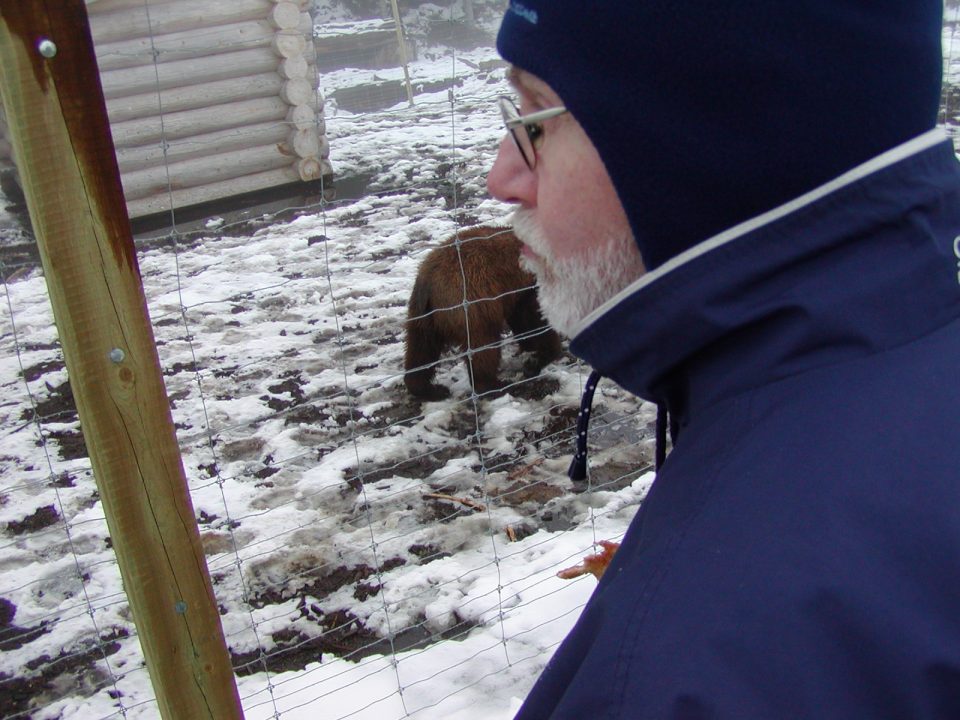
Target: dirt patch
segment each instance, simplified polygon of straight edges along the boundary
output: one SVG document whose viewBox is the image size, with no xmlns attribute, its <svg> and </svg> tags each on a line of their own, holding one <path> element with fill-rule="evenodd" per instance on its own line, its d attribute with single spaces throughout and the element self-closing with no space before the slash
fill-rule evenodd
<svg viewBox="0 0 960 720">
<path fill-rule="evenodd" d="M 383 638 L 367 628 L 356 616 L 345 609 L 325 614 L 317 604 L 304 601 L 300 607 L 301 617 L 308 621 L 309 631 L 286 629 L 271 635 L 277 648 L 269 652 L 253 651 L 246 653 L 231 653 L 234 670 L 240 677 L 263 671 L 280 672 L 304 669 L 309 663 L 318 662 L 327 654 L 355 662 L 374 655 L 389 655 L 393 653 L 424 648 L 441 640 L 460 639 L 477 625 L 456 617 L 453 626 L 439 633 L 428 630 L 423 617 L 416 625 L 398 631 L 392 638 Z M 317 635 L 307 635 L 312 630 L 317 630 Z"/>
<path fill-rule="evenodd" d="M 127 630 L 120 628 L 110 630 L 95 642 L 89 642 L 79 648 L 74 647 L 61 651 L 54 659 L 45 654 L 23 663 L 24 671 L 15 677 L 0 673 L 0 713 L 5 717 L 31 718 L 31 708 L 42 707 L 65 697 L 78 695 L 91 696 L 113 683 L 109 675 L 100 668 L 97 661 L 115 654 L 120 648 L 119 640 L 128 636 Z"/>
<path fill-rule="evenodd" d="M 442 551 L 440 547 L 433 545 L 416 544 L 409 547 L 408 551 L 420 559 L 421 565 L 453 555 L 451 553 Z"/>
<path fill-rule="evenodd" d="M 26 408 L 21 414 L 21 420 L 31 422 L 38 419 L 42 421 L 64 423 L 73 421 L 77 419 L 77 410 L 69 380 L 57 386 L 47 385 L 49 392 L 47 397 L 36 400 L 35 406 Z M 38 366 L 30 369 L 35 371 Z"/>
<path fill-rule="evenodd" d="M 75 487 L 75 479 L 69 472 L 63 471 L 55 476 L 50 483 L 51 487 L 62 488 L 66 488 Z"/>
<path fill-rule="evenodd" d="M 578 408 L 572 406 L 552 407 L 544 420 L 543 429 L 526 431 L 524 438 L 526 442 L 532 443 L 539 453 L 548 458 L 555 458 L 572 454 L 575 449 L 574 445 Z"/>
<path fill-rule="evenodd" d="M 270 385 L 267 389 L 271 395 L 265 395 L 260 397 L 275 413 L 303 404 L 305 397 L 302 388 L 304 381 L 296 370 L 282 375 L 280 382 Z"/>
<path fill-rule="evenodd" d="M 371 428 L 380 429 L 395 425 L 405 427 L 414 426 L 420 419 L 420 403 L 412 399 L 406 397 L 400 401 L 381 408 L 369 416 Z"/>
<path fill-rule="evenodd" d="M 578 516 L 575 510 L 569 505 L 554 504 L 542 511 L 537 520 L 540 528 L 550 532 L 561 532 L 572 529 L 582 522 L 583 518 Z"/>
<path fill-rule="evenodd" d="M 347 479 L 347 483 L 359 490 L 359 483 L 367 484 L 394 477 L 404 477 L 414 479 L 426 479 L 437 470 L 445 466 L 450 460 L 461 458 L 470 453 L 470 449 L 459 445 L 448 445 L 427 453 L 387 465 L 375 466 L 362 465 L 362 475 L 358 472 L 356 467 L 349 468 L 343 473 Z M 478 465 L 474 470 L 479 471 Z"/>
<path fill-rule="evenodd" d="M 348 424 L 355 419 L 355 412 L 348 408 L 337 408 L 324 401 L 308 402 L 299 402 L 301 403 L 287 402 L 287 407 L 283 409 L 284 426 L 305 424 L 323 426 L 332 438 L 336 438 L 341 432 L 347 432 Z M 281 404 L 287 401 L 278 398 L 276 403 Z"/>
<path fill-rule="evenodd" d="M 187 363 L 180 362 L 176 362 L 164 369 L 163 374 L 166 376 L 173 376 L 182 372 L 186 372 L 194 375 L 197 371 L 197 364 L 192 361 Z"/>
<path fill-rule="evenodd" d="M 652 463 L 640 465 L 611 462 L 602 465 L 590 468 L 590 478 L 589 489 L 615 492 L 625 488 L 632 484 L 638 477 L 653 469 Z M 582 491 L 587 489 L 587 483 L 583 483 Z"/>
<path fill-rule="evenodd" d="M 540 400 L 549 395 L 560 390 L 560 383 L 558 379 L 548 376 L 537 376 L 518 383 L 509 388 L 509 392 L 512 396 L 529 401 L 533 401 Z"/>
<path fill-rule="evenodd" d="M 466 493 L 461 489 L 446 487 L 434 488 L 432 493 L 423 497 L 424 501 L 418 516 L 419 521 L 422 525 L 451 522 L 462 516 L 467 516 L 487 510 L 482 490 L 479 486 L 475 486 L 472 491 Z"/>
<path fill-rule="evenodd" d="M 68 424 L 78 422 L 78 413 L 69 380 L 55 386 L 45 383 L 48 393 L 45 397 L 37 398 L 32 406 L 24 408 L 20 415 L 20 419 L 25 422 Z M 57 441 L 59 454 L 62 460 L 82 459 L 89 457 L 82 432 L 78 429 L 44 429 L 43 437 Z M 24 376 L 29 380 L 35 380 L 52 371 L 57 371 L 63 366 L 58 360 L 36 365 L 24 370 Z M 37 446 L 43 445 L 43 440 L 39 440 Z"/>
<path fill-rule="evenodd" d="M 233 461 L 258 458 L 264 447 L 266 442 L 263 438 L 255 436 L 225 443 L 222 447 L 220 453 L 221 458 L 227 461 Z"/>
<path fill-rule="evenodd" d="M 13 282 L 40 267 L 39 249 L 32 235 L 30 221 L 25 205 L 7 205 L 5 209 L 16 217 L 15 223 L 0 228 L 0 277 L 5 282 Z M 4 181 L 6 173 L 0 173 L 0 183 L 6 191 L 7 185 Z M 17 187 L 15 182 L 10 182 L 10 187 Z"/>
<path fill-rule="evenodd" d="M 294 670 L 303 670 L 309 663 L 321 661 L 324 653 L 331 653 L 330 645 L 321 638 L 311 638 L 301 633 L 289 630 L 285 630 L 271 635 L 278 648 L 268 653 L 258 650 L 242 653 L 230 650 L 231 662 L 236 676 L 246 676 L 265 671 L 276 673 Z"/>
<path fill-rule="evenodd" d="M 8 522 L 6 528 L 8 533 L 15 535 L 20 535 L 37 531 L 53 525 L 59 521 L 60 517 L 53 505 L 47 505 L 38 509 L 33 513 L 25 517 L 19 521 L 12 521 Z"/>
<path fill-rule="evenodd" d="M 528 503 L 533 503 L 539 506 L 545 505 L 550 501 L 567 494 L 564 490 L 556 486 L 543 481 L 534 481 L 530 482 L 518 481 L 499 491 L 493 497 L 502 504 L 516 507 Z"/>
<path fill-rule="evenodd" d="M 353 596 L 361 602 L 377 594 L 382 587 L 375 580 L 377 571 L 368 565 L 340 566 L 305 583 L 296 592 L 301 619 L 296 626 L 278 631 L 270 637 L 277 648 L 267 652 L 258 650 L 242 653 L 231 651 L 233 667 L 237 675 L 247 675 L 265 670 L 276 672 L 303 669 L 307 664 L 320 661 L 325 653 L 356 662 L 372 655 L 422 648 L 443 639 L 457 639 L 476 627 L 474 623 L 455 617 L 453 626 L 439 633 L 429 630 L 421 617 L 415 625 L 399 630 L 392 638 L 384 638 L 366 627 L 360 619 L 347 610 L 324 612 L 318 602 L 340 588 L 354 585 Z M 249 600 L 252 607 L 259 608 L 289 600 L 280 590 L 268 589 Z M 413 545 L 409 550 L 423 563 L 449 556 L 435 545 Z M 404 559 L 397 557 L 383 563 L 379 572 L 386 572 L 407 563 Z"/>
<path fill-rule="evenodd" d="M 295 592 L 290 592 L 288 588 L 279 589 L 269 588 L 252 596 L 248 602 L 251 607 L 260 609 L 268 605 L 283 603 L 295 596 L 322 599 L 344 587 L 357 584 L 376 574 L 376 569 L 366 565 L 340 566 L 329 572 L 324 573 L 322 568 L 313 568 L 302 573 L 299 578 L 302 582 Z M 381 565 L 380 572 L 385 572 L 406 564 L 406 560 L 398 557 L 384 561 Z"/>
<path fill-rule="evenodd" d="M 448 420 L 440 425 L 449 437 L 458 441 L 466 441 L 474 442 L 478 431 L 477 416 L 473 403 L 469 399 L 456 404 L 449 412 Z M 460 444 L 465 453 L 467 447 L 473 447 Z"/>
<path fill-rule="evenodd" d="M 88 458 L 88 453 L 83 433 L 79 430 L 55 430 L 46 432 L 47 436 L 57 442 L 58 449 L 58 453 L 61 459 L 67 461 Z"/>
<path fill-rule="evenodd" d="M 253 471 L 253 476 L 258 479 L 263 480 L 281 471 L 279 468 L 267 465 L 265 466 L 254 472 Z"/>
<path fill-rule="evenodd" d="M 16 611 L 16 605 L 4 598 L 0 598 L 0 651 L 18 650 L 49 631 L 46 621 L 32 628 L 25 628 L 17 626 L 13 622 Z"/>
<path fill-rule="evenodd" d="M 23 370 L 23 377 L 28 382 L 32 382 L 49 373 L 56 372 L 60 372 L 64 367 L 64 363 L 62 359 L 56 359 L 39 363 Z"/>
</svg>

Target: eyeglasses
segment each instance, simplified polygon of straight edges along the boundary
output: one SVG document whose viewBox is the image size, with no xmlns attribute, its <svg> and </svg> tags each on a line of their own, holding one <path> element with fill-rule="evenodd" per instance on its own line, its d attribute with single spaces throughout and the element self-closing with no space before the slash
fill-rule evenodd
<svg viewBox="0 0 960 720">
<path fill-rule="evenodd" d="M 547 109 L 525 115 L 520 115 L 519 109 L 509 97 L 500 97 L 498 103 L 505 126 L 512 137 L 529 169 L 534 170 L 537 161 L 536 146 L 544 132 L 543 121 L 558 116 L 567 112 L 566 108 L 561 106 Z"/>
</svg>

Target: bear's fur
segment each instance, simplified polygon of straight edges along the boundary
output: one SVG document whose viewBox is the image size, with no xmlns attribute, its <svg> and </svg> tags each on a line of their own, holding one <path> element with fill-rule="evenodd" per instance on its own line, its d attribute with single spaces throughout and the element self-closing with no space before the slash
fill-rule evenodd
<svg viewBox="0 0 960 720">
<path fill-rule="evenodd" d="M 479 395 L 502 388 L 498 377 L 503 333 L 507 327 L 517 336 L 520 348 L 535 355 L 524 369 L 532 375 L 561 354 L 561 340 L 542 317 L 536 295 L 534 276 L 520 268 L 519 261 L 521 243 L 509 228 L 479 226 L 461 231 L 430 252 L 421 263 L 409 301 L 406 325 L 405 384 L 413 395 L 430 400 L 449 397 L 449 388 L 433 383 L 436 363 L 445 349 L 454 348 L 463 353 L 474 391 Z"/>
</svg>

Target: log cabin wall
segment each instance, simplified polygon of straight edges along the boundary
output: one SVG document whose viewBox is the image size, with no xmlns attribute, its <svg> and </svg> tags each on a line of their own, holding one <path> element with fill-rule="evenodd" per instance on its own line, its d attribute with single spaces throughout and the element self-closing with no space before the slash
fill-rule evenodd
<svg viewBox="0 0 960 720">
<path fill-rule="evenodd" d="M 322 112 L 324 102 L 317 89 L 316 58 L 308 0 L 203 0 L 85 0 L 128 210 L 131 219 L 297 182 L 333 178 Z M 13 162 L 4 124 L 0 121 L 0 168 Z"/>
</svg>

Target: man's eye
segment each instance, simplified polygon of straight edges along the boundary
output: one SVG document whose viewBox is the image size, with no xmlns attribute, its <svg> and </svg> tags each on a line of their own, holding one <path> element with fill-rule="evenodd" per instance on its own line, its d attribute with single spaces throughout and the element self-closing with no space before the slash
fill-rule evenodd
<svg viewBox="0 0 960 720">
<path fill-rule="evenodd" d="M 527 131 L 531 142 L 535 142 L 541 138 L 544 132 L 543 126 L 539 123 L 532 123 L 527 125 Z"/>
</svg>

